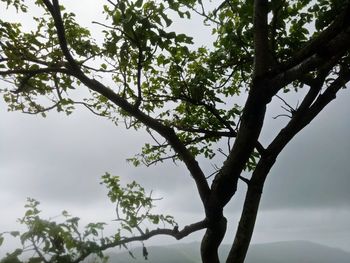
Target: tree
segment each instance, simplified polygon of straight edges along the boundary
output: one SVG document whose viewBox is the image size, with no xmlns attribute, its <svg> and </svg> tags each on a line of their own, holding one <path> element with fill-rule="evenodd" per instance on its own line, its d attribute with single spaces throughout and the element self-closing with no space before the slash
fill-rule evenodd
<svg viewBox="0 0 350 263">
<path fill-rule="evenodd" d="M 141 153 L 131 160 L 136 165 L 151 165 L 168 160 L 184 162 L 197 187 L 205 215 L 203 220 L 179 230 L 178 227 L 147 232 L 140 231 L 140 240 L 149 238 L 153 234 L 167 234 L 179 239 L 197 230 L 206 229 L 201 245 L 202 262 L 219 262 L 217 251 L 226 231 L 227 220 L 224 215 L 224 209 L 236 192 L 239 179 L 246 183 L 247 189 L 244 205 L 236 235 L 226 262 L 240 263 L 244 261 L 253 232 L 256 217 L 265 180 L 277 157 L 294 136 L 307 126 L 335 97 L 350 79 L 349 63 L 350 31 L 350 1 L 272 0 L 257 0 L 253 1 L 227 0 L 209 9 L 203 1 L 183 0 L 179 1 L 127 0 L 109 1 L 103 6 L 106 21 L 93 21 L 100 26 L 105 38 L 101 41 L 95 40 L 88 29 L 79 26 L 75 19 L 75 14 L 67 12 L 56 0 L 38 0 L 34 3 L 44 11 L 43 16 L 34 18 L 37 27 L 31 32 L 24 32 L 19 23 L 0 22 L 0 76 L 13 87 L 1 90 L 10 109 L 45 116 L 45 112 L 54 109 L 70 114 L 78 103 L 83 105 L 95 114 L 106 117 L 115 122 L 120 118 L 125 120 L 127 128 L 144 128 L 154 140 L 154 144 L 145 144 Z M 202 16 L 205 25 L 212 27 L 214 42 L 206 47 L 195 48 L 189 36 L 171 31 L 172 20 L 175 15 L 185 20 L 194 15 Z M 273 98 L 279 98 L 283 101 L 289 122 L 268 145 L 262 145 L 259 141 L 259 136 L 264 123 L 266 108 Z M 198 160 L 199 155 L 210 160 L 215 154 L 215 144 L 226 140 L 233 143 L 225 154 L 227 158 L 212 176 L 206 176 Z M 306 91 L 298 107 L 293 107 L 281 95 L 287 97 L 291 89 Z M 14 6 L 20 12 L 28 11 L 24 0 L 1 0 L 9 6 Z M 244 105 L 236 105 L 232 99 L 244 90 L 248 95 Z M 90 91 L 89 95 L 79 99 L 79 91 L 85 87 Z M 242 177 L 243 170 L 251 173 L 249 178 Z M 96 246 L 96 251 L 102 251 L 104 246 Z"/>
</svg>

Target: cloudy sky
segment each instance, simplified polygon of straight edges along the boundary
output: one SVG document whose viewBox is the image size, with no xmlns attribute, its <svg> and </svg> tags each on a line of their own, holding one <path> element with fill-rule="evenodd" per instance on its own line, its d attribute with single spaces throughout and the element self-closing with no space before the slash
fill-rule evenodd
<svg viewBox="0 0 350 263">
<path fill-rule="evenodd" d="M 5 103 L 0 99 L 0 232 L 18 229 L 16 221 L 24 212 L 23 206 L 27 197 L 32 197 L 41 201 L 44 214 L 49 217 L 56 216 L 64 209 L 82 218 L 83 222 L 100 221 L 112 222 L 114 207 L 107 201 L 105 189 L 99 185 L 101 175 L 106 171 L 121 176 L 124 183 L 135 179 L 149 190 L 154 190 L 155 197 L 164 197 L 157 205 L 159 211 L 174 215 L 180 226 L 203 218 L 202 208 L 193 183 L 188 173 L 181 164 L 175 165 L 171 162 L 149 168 L 135 168 L 124 161 L 139 151 L 144 142 L 150 140 L 145 133 L 126 130 L 122 125 L 118 127 L 107 120 L 96 117 L 86 110 L 78 109 L 69 117 L 53 112 L 45 119 L 35 116 L 7 112 Z M 342 90 L 338 97 L 319 117 L 297 136 L 279 157 L 266 183 L 253 241 L 255 243 L 286 240 L 309 240 L 350 251 L 350 142 L 349 138 L 350 128 L 349 90 Z M 225 210 L 230 223 L 225 242 L 232 242 L 242 203 L 245 187 L 242 183 L 239 192 Z M 280 101 L 274 101 L 270 106 L 261 140 L 266 143 L 277 133 L 282 121 L 271 118 L 281 112 Z M 80 19 L 84 24 L 96 13 L 97 1 L 89 1 L 86 11 Z M 211 171 L 211 161 L 201 162 L 208 175 Z M 184 242 L 200 239 L 202 232 L 184 239 Z M 154 242 L 174 242 L 169 238 L 157 238 Z M 297 103 L 299 96 L 294 94 L 290 103 Z M 197 36 L 199 41 L 205 41 L 206 33 Z M 193 21 L 192 27 L 198 22 Z"/>
</svg>

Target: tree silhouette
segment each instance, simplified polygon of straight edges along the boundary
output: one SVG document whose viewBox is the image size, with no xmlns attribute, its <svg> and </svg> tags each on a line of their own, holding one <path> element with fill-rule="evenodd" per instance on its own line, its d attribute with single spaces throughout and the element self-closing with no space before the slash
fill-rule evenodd
<svg viewBox="0 0 350 263">
<path fill-rule="evenodd" d="M 96 243 L 89 249 L 89 253 L 99 253 L 108 247 L 125 244 L 134 240 L 144 240 L 158 234 L 167 234 L 179 239 L 197 230 L 206 229 L 201 245 L 202 262 L 218 263 L 218 250 L 226 231 L 227 220 L 224 215 L 224 209 L 236 192 L 239 179 L 246 183 L 247 191 L 240 221 L 227 262 L 240 263 L 244 261 L 251 238 L 265 180 L 277 157 L 294 136 L 308 125 L 335 97 L 350 79 L 349 65 L 350 29 L 350 1 L 310 1 L 258 0 L 252 1 L 226 0 L 214 7 L 203 1 L 183 0 L 178 1 L 126 0 L 107 1 L 103 6 L 105 21 L 92 21 L 100 26 L 104 40 L 95 40 L 88 29 L 80 26 L 75 19 L 76 15 L 65 10 L 58 0 L 38 0 L 34 3 L 43 10 L 43 16 L 34 18 L 37 27 L 31 32 L 25 32 L 19 23 L 12 23 L 0 20 L 0 77 L 10 83 L 11 88 L 1 90 L 10 109 L 45 116 L 45 112 L 54 109 L 70 114 L 76 105 L 83 105 L 95 114 L 106 117 L 115 122 L 123 118 L 127 128 L 144 128 L 154 140 L 154 144 L 146 144 L 139 155 L 130 160 L 136 165 L 150 165 L 168 160 L 183 162 L 190 173 L 197 188 L 202 203 L 204 214 L 203 220 L 182 228 L 156 229 L 145 232 L 137 227 L 140 219 L 131 216 L 135 206 L 131 205 L 123 211 L 127 216 L 125 224 L 140 233 L 139 239 L 116 236 L 114 240 L 105 240 L 106 244 Z M 275 96 L 283 100 L 289 121 L 267 145 L 260 143 L 259 138 L 264 122 L 267 106 Z M 194 15 L 199 15 L 207 26 L 211 26 L 214 42 L 196 49 L 190 36 L 172 31 L 172 19 L 183 19 L 184 23 Z M 197 157 L 202 156 L 206 160 L 213 158 L 216 144 L 225 140 L 229 143 L 225 161 L 212 176 L 206 176 Z M 306 90 L 300 104 L 293 109 L 288 102 L 288 93 L 290 89 Z M 9 7 L 15 7 L 20 12 L 27 12 L 26 1 L 16 0 L 1 0 Z M 232 99 L 247 91 L 248 96 L 244 105 L 235 104 Z M 154 218 L 146 213 L 147 218 L 155 223 L 162 219 L 173 225 L 172 218 L 159 215 Z M 113 177 L 105 177 L 105 183 L 113 190 Z M 79 90 L 88 89 L 90 95 L 80 98 Z M 125 197 L 121 192 L 114 200 L 122 203 Z M 56 255 L 64 253 L 65 247 L 56 248 Z M 242 177 L 243 170 L 251 173 L 249 178 Z M 67 256 L 62 262 L 78 262 Z M 40 248 L 36 248 L 37 256 L 41 262 Z M 140 202 L 140 206 L 147 209 L 147 203 Z M 143 199 L 142 195 L 134 198 L 138 202 Z"/>
</svg>

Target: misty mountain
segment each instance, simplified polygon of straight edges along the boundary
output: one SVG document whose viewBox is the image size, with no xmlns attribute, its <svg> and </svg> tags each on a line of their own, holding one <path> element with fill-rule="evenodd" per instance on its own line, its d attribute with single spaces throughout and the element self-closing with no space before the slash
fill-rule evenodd
<svg viewBox="0 0 350 263">
<path fill-rule="evenodd" d="M 346 252 L 342 250 L 306 241 L 287 241 L 285 242 L 281 242 L 251 245 L 246 259 L 246 263 L 334 263 L 350 263 L 350 253 Z M 199 247 L 200 243 L 190 243 L 186 244 L 179 244 L 164 246 L 151 246 L 147 247 L 148 254 L 148 260 L 145 260 L 142 255 L 142 248 L 136 248 L 131 250 L 132 254 L 134 255 L 135 259 L 130 256 L 127 252 L 115 253 L 111 253 L 109 262 L 118 263 L 200 263 Z M 220 253 L 223 263 L 227 255 L 230 247 L 229 245 L 222 245 Z"/>
</svg>

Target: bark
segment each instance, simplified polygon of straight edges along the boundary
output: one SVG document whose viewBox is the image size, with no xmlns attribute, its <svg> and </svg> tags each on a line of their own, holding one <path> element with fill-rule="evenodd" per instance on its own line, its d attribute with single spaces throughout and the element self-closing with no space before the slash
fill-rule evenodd
<svg viewBox="0 0 350 263">
<path fill-rule="evenodd" d="M 256 219 L 261 196 L 261 192 L 254 190 L 256 189 L 248 188 L 248 192 L 247 192 L 242 213 L 233 245 L 230 251 L 226 263 L 243 263 L 245 259 L 251 239 Z"/>
<path fill-rule="evenodd" d="M 218 249 L 223 239 L 226 232 L 227 222 L 226 218 L 222 216 L 218 220 L 218 221 L 210 223 L 202 240 L 201 247 L 201 254 L 202 262 L 205 263 L 219 263 Z"/>
<path fill-rule="evenodd" d="M 268 37 L 268 0 L 254 0 L 254 14 L 253 18 L 254 32 L 254 76 L 259 76 L 267 72 L 270 68 L 272 61 L 272 54 L 270 51 Z"/>
<path fill-rule="evenodd" d="M 248 189 L 247 191 L 243 209 L 238 227 L 235 238 L 227 259 L 226 263 L 243 263 L 245 259 L 249 246 L 253 233 L 259 207 L 262 192 L 264 184 L 266 177 L 269 172 L 275 161 L 274 157 L 269 157 L 264 160 L 260 161 L 248 185 Z"/>
</svg>

